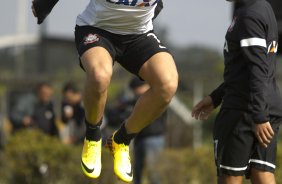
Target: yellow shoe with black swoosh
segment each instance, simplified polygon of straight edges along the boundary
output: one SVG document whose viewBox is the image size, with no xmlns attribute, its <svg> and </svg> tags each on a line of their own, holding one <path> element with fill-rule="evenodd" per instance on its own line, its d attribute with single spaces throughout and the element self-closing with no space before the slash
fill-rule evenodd
<svg viewBox="0 0 282 184">
<path fill-rule="evenodd" d="M 99 141 L 90 141 L 86 139 L 85 138 L 84 142 L 82 154 L 81 163 L 82 170 L 85 175 L 91 178 L 95 179 L 99 177 L 101 172 L 101 150 L 102 142 L 101 138 Z"/>
<path fill-rule="evenodd" d="M 133 178 L 133 173 L 132 169 L 131 164 L 129 153 L 129 146 L 124 144 L 117 144 L 114 140 L 113 138 L 116 132 L 114 132 L 114 133 L 107 141 L 106 147 L 108 147 L 112 153 L 114 161 L 114 172 L 119 179 L 125 182 L 131 182 Z"/>
</svg>

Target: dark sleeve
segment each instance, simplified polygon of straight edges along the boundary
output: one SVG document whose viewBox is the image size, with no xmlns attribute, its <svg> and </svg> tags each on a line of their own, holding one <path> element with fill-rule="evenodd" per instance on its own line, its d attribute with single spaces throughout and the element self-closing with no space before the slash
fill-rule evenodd
<svg viewBox="0 0 282 184">
<path fill-rule="evenodd" d="M 215 89 L 209 96 L 212 98 L 213 104 L 215 108 L 219 106 L 221 104 L 223 97 L 225 93 L 224 87 L 224 83 L 223 83 Z"/>
<path fill-rule="evenodd" d="M 38 19 L 37 23 L 40 24 L 42 23 L 52 10 L 55 5 L 56 5 L 59 0 L 34 0 L 33 3 L 34 8 L 37 16 L 37 21 Z"/>
<path fill-rule="evenodd" d="M 155 9 L 153 20 L 157 17 L 163 8 L 163 4 L 162 0 L 159 0 Z"/>
<path fill-rule="evenodd" d="M 268 74 L 269 64 L 267 61 L 267 51 L 266 32 L 267 28 L 263 20 L 258 17 L 254 16 L 243 17 L 239 22 L 240 30 L 240 44 L 243 56 L 247 63 L 249 75 L 249 87 L 251 103 L 252 114 L 252 118 L 254 122 L 258 124 L 263 123 L 269 121 L 269 110 L 268 105 L 266 102 L 266 94 L 268 83 Z"/>
</svg>

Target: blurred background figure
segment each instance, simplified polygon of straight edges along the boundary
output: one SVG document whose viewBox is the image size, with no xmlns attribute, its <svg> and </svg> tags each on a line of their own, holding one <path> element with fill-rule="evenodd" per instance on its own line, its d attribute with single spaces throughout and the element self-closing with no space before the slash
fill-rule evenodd
<svg viewBox="0 0 282 184">
<path fill-rule="evenodd" d="M 81 102 L 81 92 L 74 82 L 68 82 L 64 85 L 63 90 L 63 98 L 61 106 L 61 119 L 64 125 L 63 136 L 63 142 L 66 144 L 73 144 L 82 143 L 84 138 L 85 132 L 84 115 L 84 109 Z"/>
<path fill-rule="evenodd" d="M 53 89 L 51 85 L 47 82 L 41 82 L 36 85 L 35 93 L 30 93 L 22 96 L 16 104 L 12 110 L 10 118 L 12 123 L 14 132 L 22 128 L 36 128 L 40 130 L 49 135 L 58 135 L 58 131 L 55 120 L 56 116 L 55 115 L 53 102 L 52 102 L 51 98 L 53 94 Z"/>
<path fill-rule="evenodd" d="M 165 112 L 151 124 L 145 128 L 138 134 L 134 140 L 134 147 L 133 151 L 134 157 L 133 167 L 134 175 L 134 184 L 141 184 L 143 180 L 142 179 L 144 175 L 143 171 L 146 169 L 148 176 L 148 180 L 150 184 L 160 184 L 160 178 L 159 174 L 156 169 L 161 153 L 164 148 L 165 144 L 165 133 L 167 116 L 167 112 Z M 148 84 L 136 77 L 135 77 L 130 80 L 129 84 L 129 88 L 132 95 L 125 94 L 118 98 L 117 102 L 107 109 L 107 126 L 104 130 L 110 135 L 113 130 L 117 129 L 128 116 L 133 109 L 134 105 L 139 97 L 148 90 L 150 86 Z"/>
<path fill-rule="evenodd" d="M 49 135 L 58 135 L 58 130 L 57 128 L 55 119 L 56 117 L 54 109 L 53 100 L 52 102 L 53 89 L 49 82 L 42 82 L 37 85 L 36 90 L 36 100 L 33 106 L 33 113 L 31 119 L 31 123 L 34 128 L 37 128 Z"/>
<path fill-rule="evenodd" d="M 10 120 L 13 127 L 13 131 L 14 133 L 19 130 L 23 128 L 30 128 L 32 124 L 32 118 L 34 109 L 34 105 L 36 101 L 36 95 L 33 93 L 27 93 L 22 95 L 16 100 L 15 104 L 11 110 L 10 115 Z"/>
</svg>

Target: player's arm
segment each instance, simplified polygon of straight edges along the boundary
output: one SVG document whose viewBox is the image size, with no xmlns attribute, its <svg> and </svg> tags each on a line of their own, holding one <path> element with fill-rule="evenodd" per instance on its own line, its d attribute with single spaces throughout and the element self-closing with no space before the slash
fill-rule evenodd
<svg viewBox="0 0 282 184">
<path fill-rule="evenodd" d="M 250 17 L 243 17 L 239 23 L 240 29 L 240 44 L 243 55 L 245 60 L 247 61 L 249 74 L 249 88 L 251 100 L 252 112 L 252 117 L 255 123 L 260 124 L 269 121 L 269 114 L 268 105 L 266 102 L 266 96 L 265 92 L 267 91 L 268 81 L 268 74 L 269 64 L 271 64 L 267 62 L 267 51 L 266 34 L 265 32 L 266 28 L 262 21 L 256 18 Z"/>
<path fill-rule="evenodd" d="M 217 87 L 209 96 L 211 97 L 213 104 L 214 108 L 218 107 L 221 103 L 225 93 L 224 84 L 223 82 L 222 84 Z"/>
<path fill-rule="evenodd" d="M 240 35 L 240 45 L 245 59 L 248 63 L 249 79 L 249 87 L 251 102 L 252 114 L 252 118 L 256 126 L 256 134 L 259 141 L 265 148 L 272 138 L 273 134 L 272 128 L 269 122 L 269 108 L 266 102 L 266 93 L 268 86 L 268 72 L 270 63 L 267 62 L 268 49 L 266 39 L 266 35 L 265 30 L 267 30 L 266 26 L 264 23 L 264 21 L 258 18 L 250 16 L 244 18 L 239 22 L 241 34 Z"/>
<path fill-rule="evenodd" d="M 33 0 L 32 5 L 32 10 L 35 17 L 37 17 L 37 24 L 41 24 L 50 13 L 59 0 Z"/>
</svg>

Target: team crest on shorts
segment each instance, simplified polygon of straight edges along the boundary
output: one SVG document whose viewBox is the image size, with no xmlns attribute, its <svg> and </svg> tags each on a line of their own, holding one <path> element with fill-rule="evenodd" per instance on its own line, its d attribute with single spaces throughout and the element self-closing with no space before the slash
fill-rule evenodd
<svg viewBox="0 0 282 184">
<path fill-rule="evenodd" d="M 99 38 L 97 34 L 89 34 L 89 35 L 85 37 L 84 42 L 85 45 L 99 41 Z"/>
</svg>

